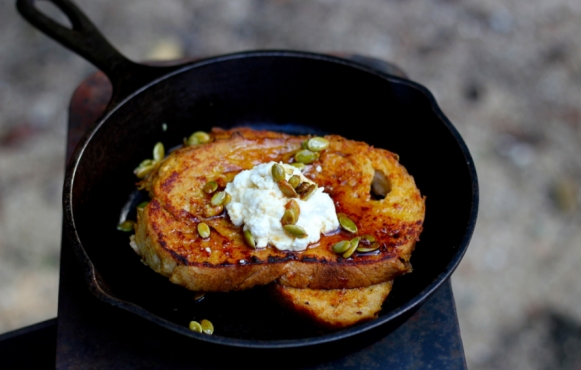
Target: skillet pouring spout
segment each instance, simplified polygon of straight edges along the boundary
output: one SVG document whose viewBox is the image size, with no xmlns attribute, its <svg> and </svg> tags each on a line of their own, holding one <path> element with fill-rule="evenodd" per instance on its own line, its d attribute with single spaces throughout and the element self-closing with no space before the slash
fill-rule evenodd
<svg viewBox="0 0 581 370">
<path fill-rule="evenodd" d="M 113 96 L 105 112 L 79 143 L 68 164 L 63 191 L 63 212 L 66 234 L 84 270 L 89 289 L 99 299 L 177 333 L 211 344 L 242 348 L 285 349 L 314 346 L 358 338 L 378 332 L 384 335 L 398 326 L 422 305 L 439 287 L 446 283 L 465 253 L 474 230 L 478 207 L 478 179 L 471 156 L 461 136 L 439 107 L 431 93 L 420 84 L 382 71 L 363 60 L 356 61 L 323 54 L 280 50 L 250 51 L 213 57 L 175 66 L 152 67 L 130 61 L 109 44 L 83 13 L 70 0 L 50 0 L 71 20 L 72 28 L 66 28 L 47 17 L 36 9 L 34 0 L 17 0 L 18 11 L 34 26 L 88 60 L 107 75 L 113 87 Z M 167 149 L 178 146 L 195 131 L 210 131 L 214 126 L 227 129 L 242 126 L 305 135 L 335 134 L 396 153 L 426 199 L 425 223 L 411 259 L 414 271 L 395 280 L 394 286 L 377 319 L 332 333 L 322 333 L 286 314 L 265 297 L 261 288 L 235 293 L 210 294 L 199 304 L 192 304 L 192 292 L 172 284 L 143 265 L 130 247 L 128 234 L 117 230 L 121 211 L 128 203 L 137 201 L 133 169 L 151 155 L 151 148 L 161 140 Z M 209 318 L 217 329 L 213 336 L 189 331 L 188 322 L 194 318 Z"/>
</svg>

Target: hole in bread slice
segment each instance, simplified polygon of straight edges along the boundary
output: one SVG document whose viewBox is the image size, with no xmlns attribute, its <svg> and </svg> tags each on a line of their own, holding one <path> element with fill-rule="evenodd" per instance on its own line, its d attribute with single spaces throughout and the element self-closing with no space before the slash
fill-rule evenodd
<svg viewBox="0 0 581 370">
<path fill-rule="evenodd" d="M 391 190 L 392 188 L 391 183 L 388 177 L 380 170 L 374 168 L 374 175 L 373 179 L 371 183 L 371 190 L 370 188 L 371 199 L 378 200 L 384 199 Z"/>
</svg>

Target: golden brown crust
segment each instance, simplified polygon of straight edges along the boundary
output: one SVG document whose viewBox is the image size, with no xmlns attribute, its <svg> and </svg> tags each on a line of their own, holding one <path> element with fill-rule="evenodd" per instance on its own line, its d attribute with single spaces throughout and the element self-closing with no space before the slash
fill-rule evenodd
<svg viewBox="0 0 581 370">
<path fill-rule="evenodd" d="M 355 236 L 344 231 L 322 236 L 319 242 L 303 252 L 286 252 L 270 247 L 254 250 L 246 246 L 240 228 L 233 225 L 223 211 L 210 205 L 210 196 L 202 191 L 203 187 L 210 180 L 217 181 L 221 189 L 239 172 L 264 162 L 281 161 L 288 163 L 307 137 L 247 129 L 220 130 L 215 128 L 211 134 L 214 140 L 208 144 L 183 148 L 172 153 L 141 185 L 149 191 L 152 201 L 138 216 L 136 240 L 142 259 L 156 271 L 168 277 L 173 282 L 193 290 L 214 291 L 242 290 L 276 280 L 283 285 L 300 288 L 331 289 L 365 287 L 390 280 L 411 270 L 409 258 L 422 229 L 425 208 L 424 201 L 412 178 L 398 162 L 397 156 L 391 152 L 334 135 L 326 136 L 330 144 L 315 163 L 304 171 L 305 175 L 324 188 L 334 201 L 337 212 L 343 212 L 355 221 L 359 228 L 358 235 L 372 234 L 381 246 L 379 251 L 366 254 L 356 253 L 346 260 L 330 250 L 336 242 Z M 374 200 L 370 190 L 374 172 L 379 170 L 388 177 L 393 190 L 383 199 Z M 204 240 L 196 233 L 196 225 L 202 221 L 211 227 L 211 236 Z"/>
<path fill-rule="evenodd" d="M 272 296 L 285 308 L 303 317 L 322 329 L 329 330 L 336 330 L 340 329 L 377 318 L 379 312 L 384 301 L 392 289 L 392 280 L 382 283 L 361 288 L 324 290 L 320 289 L 302 289 L 289 287 L 274 283 L 269 286 Z"/>
</svg>

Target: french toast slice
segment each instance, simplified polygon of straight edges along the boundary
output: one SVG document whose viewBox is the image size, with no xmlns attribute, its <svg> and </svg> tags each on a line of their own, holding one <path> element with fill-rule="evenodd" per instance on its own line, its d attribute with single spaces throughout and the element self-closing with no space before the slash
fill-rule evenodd
<svg viewBox="0 0 581 370">
<path fill-rule="evenodd" d="M 269 286 L 270 293 L 276 301 L 283 307 L 309 321 L 321 329 L 332 331 L 341 329 L 377 318 L 383 303 L 392 290 L 393 280 L 365 287 L 346 289 L 333 289 L 329 290 L 319 289 L 307 289 L 295 288 L 274 283 Z"/>
<path fill-rule="evenodd" d="M 268 131 L 258 131 L 246 128 L 228 130 L 213 129 L 211 133 L 212 141 L 206 144 L 184 147 L 173 152 L 146 178 L 138 185 L 148 191 L 152 200 L 138 215 L 135 238 L 136 249 L 146 264 L 175 283 L 195 291 L 223 291 L 242 290 L 276 281 L 282 286 L 315 289 L 346 289 L 366 287 L 392 280 L 396 277 L 411 271 L 410 256 L 422 230 L 425 208 L 425 202 L 412 178 L 398 161 L 398 156 L 386 150 L 334 135 L 324 136 L 330 143 L 318 159 L 303 170 L 305 176 L 325 189 L 334 202 L 337 213 L 344 213 L 354 221 L 358 228 L 357 234 L 341 230 L 322 236 L 318 242 L 301 252 L 281 251 L 269 245 L 265 248 L 253 249 L 246 244 L 241 228 L 232 223 L 222 206 L 211 206 L 209 195 L 203 189 L 205 184 L 215 180 L 221 190 L 241 171 L 269 161 L 289 163 L 308 136 L 296 136 Z M 355 253 L 347 258 L 332 251 L 332 246 L 339 241 L 352 239 L 355 235 L 372 235 L 380 246 L 376 251 L 368 253 Z M 207 223 L 211 230 L 209 238 L 199 237 L 196 227 L 201 222 Z"/>
</svg>

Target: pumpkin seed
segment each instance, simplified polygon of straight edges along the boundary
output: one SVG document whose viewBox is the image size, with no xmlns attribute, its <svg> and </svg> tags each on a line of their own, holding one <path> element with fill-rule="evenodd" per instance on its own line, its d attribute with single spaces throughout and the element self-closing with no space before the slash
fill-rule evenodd
<svg viewBox="0 0 581 370">
<path fill-rule="evenodd" d="M 203 188 L 203 191 L 209 194 L 211 194 L 215 192 L 218 188 L 218 183 L 214 181 L 210 181 L 206 183 Z"/>
<path fill-rule="evenodd" d="M 313 184 L 310 184 L 306 191 L 302 193 L 301 194 L 300 196 L 302 200 L 307 201 L 315 192 L 317 188 L 317 185 Z"/>
<path fill-rule="evenodd" d="M 231 202 L 232 198 L 232 197 L 229 193 L 225 193 L 225 198 L 222 204 L 224 206 L 225 206 Z"/>
<path fill-rule="evenodd" d="M 201 131 L 197 131 L 192 134 L 185 142 L 185 144 L 189 146 L 201 144 L 209 142 L 211 139 L 210 135 L 208 133 Z"/>
<path fill-rule="evenodd" d="M 301 142 L 301 148 L 304 149 L 308 149 L 308 141 L 310 140 L 306 139 L 308 140 L 303 140 L 305 141 Z"/>
<path fill-rule="evenodd" d="M 144 201 L 140 203 L 135 207 L 139 210 L 142 210 L 148 205 L 150 201 Z"/>
<path fill-rule="evenodd" d="M 211 204 L 214 206 L 218 206 L 223 204 L 226 198 L 226 192 L 224 191 L 219 191 L 214 194 L 211 199 Z"/>
<path fill-rule="evenodd" d="M 305 165 L 304 163 L 298 162 L 293 162 L 295 163 L 291 163 L 290 165 L 297 168 L 301 170 L 304 169 Z"/>
<path fill-rule="evenodd" d="M 356 251 L 362 253 L 366 253 L 374 251 L 378 249 L 379 249 L 380 245 L 379 243 L 373 243 L 369 246 L 363 246 L 361 245 L 356 248 Z"/>
<path fill-rule="evenodd" d="M 307 149 L 314 152 L 319 152 L 329 147 L 329 141 L 321 137 L 316 137 L 309 139 L 307 145 Z"/>
<path fill-rule="evenodd" d="M 343 253 L 347 251 L 351 245 L 349 240 L 343 240 L 333 245 L 332 249 L 333 251 L 334 252 L 339 254 Z"/>
<path fill-rule="evenodd" d="M 214 327 L 212 323 L 208 320 L 204 319 L 201 322 L 202 332 L 209 335 L 212 335 L 214 331 Z"/>
<path fill-rule="evenodd" d="M 285 181 L 285 172 L 284 168 L 280 165 L 278 164 L 274 164 L 271 169 L 272 176 L 275 182 Z"/>
<path fill-rule="evenodd" d="M 300 208 L 298 203 L 293 199 L 292 199 L 285 205 L 285 209 L 292 209 L 298 219 L 300 215 Z"/>
<path fill-rule="evenodd" d="M 189 324 L 189 329 L 196 332 L 201 333 L 202 333 L 202 329 L 203 331 L 201 324 L 196 321 L 191 321 Z"/>
<path fill-rule="evenodd" d="M 291 198 L 295 198 L 299 196 L 298 195 L 294 188 L 286 181 L 282 180 L 284 181 L 279 181 L 277 184 L 282 193 L 287 197 Z"/>
<path fill-rule="evenodd" d="M 245 242 L 246 240 L 247 245 L 254 249 L 256 249 L 256 244 L 254 239 L 250 231 L 251 230 L 245 230 L 243 234 L 244 236 Z"/>
<path fill-rule="evenodd" d="M 211 139 L 210 135 L 207 133 L 203 131 L 198 131 L 196 132 L 191 135 L 197 138 L 199 143 L 206 143 L 210 141 Z"/>
<path fill-rule="evenodd" d="M 295 225 L 298 220 L 298 218 L 296 214 L 293 209 L 286 209 L 281 219 L 281 224 L 284 225 Z"/>
<path fill-rule="evenodd" d="M 358 236 L 350 241 L 350 247 L 343 253 L 342 257 L 346 259 L 347 258 L 351 257 L 351 256 L 355 251 L 357 248 L 359 244 L 360 239 Z"/>
<path fill-rule="evenodd" d="M 292 175 L 288 181 L 290 185 L 294 188 L 295 188 L 299 185 L 301 180 L 299 176 L 297 175 Z"/>
<path fill-rule="evenodd" d="M 219 215 L 224 211 L 224 207 L 222 205 L 216 206 L 207 205 L 204 209 L 204 217 L 209 218 L 209 217 L 213 217 Z"/>
<path fill-rule="evenodd" d="M 117 228 L 118 230 L 126 232 L 130 232 L 134 230 L 135 222 L 131 220 L 126 220 L 118 225 Z"/>
<path fill-rule="evenodd" d="M 197 225 L 197 229 L 199 236 L 205 239 L 209 237 L 211 232 L 210 228 L 206 223 L 202 222 Z"/>
<path fill-rule="evenodd" d="M 139 165 L 138 168 L 143 167 L 145 167 L 153 164 L 155 162 L 151 159 L 145 159 L 147 160 L 143 160 Z"/>
<path fill-rule="evenodd" d="M 304 238 L 308 236 L 307 232 L 301 227 L 297 225 L 284 225 L 283 228 L 285 232 L 286 233 L 291 236 L 298 238 Z"/>
<path fill-rule="evenodd" d="M 301 194 L 307 191 L 310 185 L 310 183 L 306 182 L 302 182 L 295 189 L 297 193 Z"/>
<path fill-rule="evenodd" d="M 156 165 L 157 164 L 153 163 L 151 164 L 143 167 L 139 167 L 134 170 L 134 174 L 140 179 L 142 179 L 146 177 L 151 171 L 155 169 Z"/>
<path fill-rule="evenodd" d="M 153 161 L 156 162 L 160 161 L 161 160 L 165 157 L 165 151 L 163 143 L 159 142 L 155 144 L 153 151 Z"/>
<path fill-rule="evenodd" d="M 200 144 L 198 138 L 196 137 L 192 134 L 191 136 L 186 139 L 185 137 L 184 140 L 184 145 L 187 146 L 194 146 Z"/>
<path fill-rule="evenodd" d="M 306 164 L 310 164 L 314 162 L 314 161 L 318 159 L 318 154 L 311 151 L 307 149 L 304 149 L 297 152 L 294 157 L 296 162 L 300 162 Z"/>
<path fill-rule="evenodd" d="M 366 245 L 364 246 L 368 246 L 374 243 L 376 240 L 374 236 L 370 234 L 366 234 L 362 236 L 361 235 L 361 239 L 360 243 Z"/>
<path fill-rule="evenodd" d="M 342 213 L 338 213 L 340 214 L 337 214 L 338 220 L 342 228 L 347 231 L 351 233 L 357 233 L 357 227 L 355 223 L 346 215 Z"/>
</svg>

